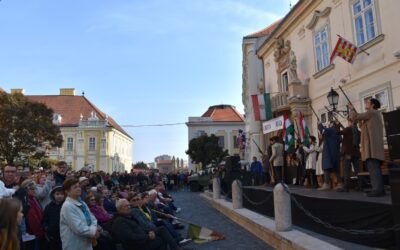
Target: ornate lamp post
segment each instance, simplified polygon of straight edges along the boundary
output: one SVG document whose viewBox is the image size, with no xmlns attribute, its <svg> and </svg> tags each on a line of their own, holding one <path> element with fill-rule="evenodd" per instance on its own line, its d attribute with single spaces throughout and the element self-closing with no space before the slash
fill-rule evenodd
<svg viewBox="0 0 400 250">
<path fill-rule="evenodd" d="M 337 110 L 338 103 L 339 99 L 339 95 L 332 87 L 331 89 L 327 96 L 328 101 L 330 106 L 331 106 L 332 110 L 332 112 L 337 113 L 342 113 L 347 116 L 348 114 L 348 110 Z"/>
</svg>

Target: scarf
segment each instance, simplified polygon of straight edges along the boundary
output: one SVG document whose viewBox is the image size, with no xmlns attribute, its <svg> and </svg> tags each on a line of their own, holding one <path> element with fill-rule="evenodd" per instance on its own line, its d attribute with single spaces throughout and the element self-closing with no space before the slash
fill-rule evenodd
<svg viewBox="0 0 400 250">
<path fill-rule="evenodd" d="M 92 221 L 89 210 L 87 206 L 83 201 L 81 198 L 79 198 L 79 202 L 83 205 L 81 206 L 80 207 L 85 217 L 86 221 L 88 225 L 89 226 L 91 226 L 92 222 Z"/>
</svg>

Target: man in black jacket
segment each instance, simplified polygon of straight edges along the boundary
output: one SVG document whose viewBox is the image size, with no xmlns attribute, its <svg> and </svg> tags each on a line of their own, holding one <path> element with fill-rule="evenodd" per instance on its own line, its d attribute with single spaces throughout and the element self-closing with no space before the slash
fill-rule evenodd
<svg viewBox="0 0 400 250">
<path fill-rule="evenodd" d="M 157 250 L 155 249 L 166 250 L 167 248 L 166 242 L 156 235 L 154 231 L 145 232 L 140 226 L 138 222 L 131 216 L 130 203 L 125 199 L 119 199 L 116 204 L 117 212 L 112 220 L 111 224 L 112 236 L 115 237 L 115 240 L 123 245 L 124 249 Z"/>
</svg>

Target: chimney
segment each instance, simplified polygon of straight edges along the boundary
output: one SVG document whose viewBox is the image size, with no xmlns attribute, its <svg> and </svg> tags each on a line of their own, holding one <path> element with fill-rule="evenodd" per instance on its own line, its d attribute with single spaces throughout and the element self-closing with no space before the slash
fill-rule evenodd
<svg viewBox="0 0 400 250">
<path fill-rule="evenodd" d="M 75 88 L 61 88 L 60 91 L 60 95 L 69 96 L 75 96 Z"/>
<path fill-rule="evenodd" d="M 24 89 L 16 88 L 15 89 L 11 89 L 11 94 L 19 94 L 24 95 Z"/>
</svg>

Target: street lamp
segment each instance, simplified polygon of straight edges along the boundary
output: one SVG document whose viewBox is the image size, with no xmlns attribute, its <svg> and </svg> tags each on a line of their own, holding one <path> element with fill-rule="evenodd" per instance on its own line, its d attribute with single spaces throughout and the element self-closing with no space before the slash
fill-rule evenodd
<svg viewBox="0 0 400 250">
<path fill-rule="evenodd" d="M 348 115 L 349 111 L 347 110 L 337 110 L 338 103 L 339 99 L 339 95 L 331 86 L 331 89 L 327 96 L 328 101 L 330 106 L 331 106 L 332 110 L 332 112 L 336 113 L 340 115 L 340 113 L 342 113 L 346 116 Z M 325 105 L 325 108 L 329 111 L 327 107 Z M 344 118 L 343 115 L 342 118 Z"/>
<path fill-rule="evenodd" d="M 335 113 L 336 111 L 336 106 L 338 105 L 339 95 L 332 87 L 330 91 L 327 96 L 329 104 L 332 108 Z"/>
</svg>

